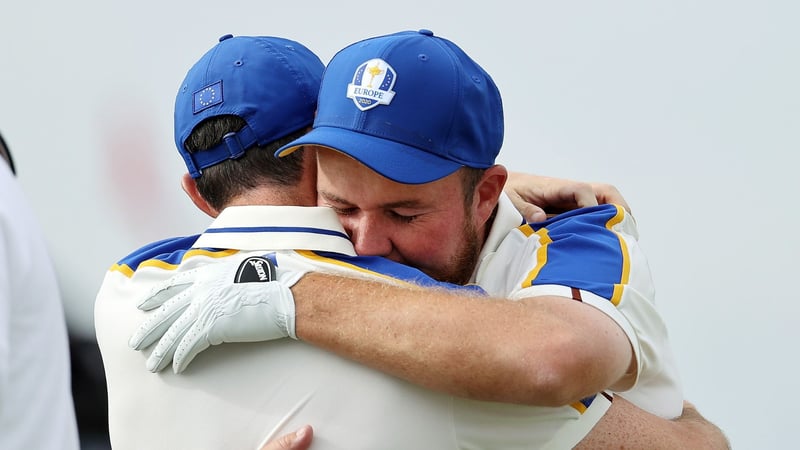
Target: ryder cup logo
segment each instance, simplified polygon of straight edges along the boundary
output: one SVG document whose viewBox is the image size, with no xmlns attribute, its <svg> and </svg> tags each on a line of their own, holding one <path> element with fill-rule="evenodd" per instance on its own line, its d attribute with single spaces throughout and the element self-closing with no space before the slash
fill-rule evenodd
<svg viewBox="0 0 800 450">
<path fill-rule="evenodd" d="M 352 99 L 357 107 L 363 111 L 373 108 L 381 104 L 386 105 L 390 104 L 395 94 L 392 90 L 396 79 L 396 71 L 382 59 L 372 59 L 362 64 L 357 68 L 352 81 L 348 86 L 347 93 L 347 97 Z"/>
</svg>

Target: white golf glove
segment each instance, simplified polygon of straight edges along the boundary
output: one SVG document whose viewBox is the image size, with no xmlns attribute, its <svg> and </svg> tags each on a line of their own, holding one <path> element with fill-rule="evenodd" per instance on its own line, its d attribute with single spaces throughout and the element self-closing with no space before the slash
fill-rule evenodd
<svg viewBox="0 0 800 450">
<path fill-rule="evenodd" d="M 155 288 L 138 307 L 147 311 L 158 308 L 139 328 L 129 340 L 129 346 L 136 350 L 141 350 L 160 340 L 146 362 L 147 369 L 154 373 L 163 370 L 172 360 L 174 373 L 181 373 L 196 355 L 210 346 L 226 342 L 255 342 L 290 337 L 295 339 L 295 305 L 290 289 L 306 272 L 290 270 L 279 271 L 269 258 L 256 256 L 210 263 L 176 275 Z"/>
</svg>

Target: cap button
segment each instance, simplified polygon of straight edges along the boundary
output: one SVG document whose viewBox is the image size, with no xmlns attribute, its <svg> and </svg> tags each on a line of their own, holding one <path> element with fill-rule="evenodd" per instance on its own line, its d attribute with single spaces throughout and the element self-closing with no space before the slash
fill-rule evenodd
<svg viewBox="0 0 800 450">
<path fill-rule="evenodd" d="M 221 42 L 228 39 L 233 38 L 233 35 L 231 34 L 227 34 L 225 35 L 224 35 L 219 38 L 219 42 Z"/>
<path fill-rule="evenodd" d="M 433 36 L 434 34 L 431 30 L 425 29 L 421 29 L 417 32 L 420 34 L 427 36 Z"/>
</svg>

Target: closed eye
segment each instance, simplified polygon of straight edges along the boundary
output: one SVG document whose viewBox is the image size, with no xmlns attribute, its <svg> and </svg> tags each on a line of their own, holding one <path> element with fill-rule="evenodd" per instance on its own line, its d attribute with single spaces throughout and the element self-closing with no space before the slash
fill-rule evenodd
<svg viewBox="0 0 800 450">
<path fill-rule="evenodd" d="M 357 208 L 342 208 L 331 206 L 329 205 L 334 211 L 337 215 L 346 216 L 354 214 L 356 212 Z"/>
<path fill-rule="evenodd" d="M 418 215 L 403 215 L 393 211 L 391 211 L 388 213 L 392 219 L 398 221 L 402 223 L 410 223 L 412 222 L 420 216 Z"/>
</svg>

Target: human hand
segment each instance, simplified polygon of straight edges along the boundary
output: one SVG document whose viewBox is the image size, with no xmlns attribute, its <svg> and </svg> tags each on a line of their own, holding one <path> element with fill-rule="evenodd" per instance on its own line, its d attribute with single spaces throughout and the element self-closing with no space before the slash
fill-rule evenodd
<svg viewBox="0 0 800 450">
<path fill-rule="evenodd" d="M 154 373 L 162 370 L 172 361 L 175 374 L 182 372 L 196 355 L 210 346 L 226 342 L 256 342 L 291 337 L 296 339 L 294 301 L 290 288 L 305 272 L 285 270 L 278 271 L 275 265 L 268 258 L 251 256 L 206 264 L 178 274 L 153 289 L 138 307 L 147 311 L 157 308 L 130 338 L 129 346 L 136 350 L 141 350 L 160 340 L 146 362 L 147 369 Z"/>
<path fill-rule="evenodd" d="M 276 439 L 268 442 L 259 448 L 258 450 L 307 450 L 310 446 L 313 436 L 313 430 L 310 425 L 306 425 L 292 433 L 287 434 Z"/>
<path fill-rule="evenodd" d="M 613 185 L 602 183 L 588 183 L 516 172 L 509 172 L 509 176 L 504 189 L 514 205 L 522 214 L 528 222 L 539 222 L 545 220 L 548 212 L 562 212 L 582 207 L 595 206 L 599 204 L 612 203 L 621 205 L 630 213 L 630 208 L 621 194 Z"/>
</svg>

